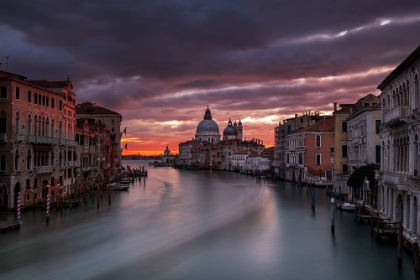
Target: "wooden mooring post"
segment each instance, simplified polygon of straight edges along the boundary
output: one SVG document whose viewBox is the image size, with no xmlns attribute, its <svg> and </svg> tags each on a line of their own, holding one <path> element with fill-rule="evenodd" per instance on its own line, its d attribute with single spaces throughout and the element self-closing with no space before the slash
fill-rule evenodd
<svg viewBox="0 0 420 280">
<path fill-rule="evenodd" d="M 414 266 L 415 280 L 420 280 L 420 259 L 419 250 L 419 246 L 418 242 L 417 237 L 415 237 L 414 242 L 412 249 L 412 257 L 413 255 Z"/>
<path fill-rule="evenodd" d="M 398 235 L 398 268 L 400 268 L 401 270 L 402 264 L 402 243 L 403 233 L 403 229 L 402 222 L 399 226 Z"/>
</svg>

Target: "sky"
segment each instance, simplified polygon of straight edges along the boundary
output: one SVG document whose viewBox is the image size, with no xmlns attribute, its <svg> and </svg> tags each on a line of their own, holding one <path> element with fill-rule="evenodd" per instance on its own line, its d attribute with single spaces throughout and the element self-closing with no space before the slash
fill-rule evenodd
<svg viewBox="0 0 420 280">
<path fill-rule="evenodd" d="M 285 119 L 311 111 L 327 115 L 332 113 L 334 103 L 354 103 L 360 98 L 370 93 L 378 95 L 377 85 L 420 44 L 420 5 L 418 1 L 360 0 L 296 0 L 292 1 L 250 0 L 194 1 L 137 0 L 101 1 L 79 0 L 68 1 L 54 0 L 25 1 L 14 0 L 3 3 L 0 15 L 0 69 L 25 76 L 30 80 L 43 79 L 53 81 L 70 79 L 73 85 L 77 103 L 89 101 L 119 113 L 123 116 L 121 131 L 127 126 L 127 134 L 123 136 L 122 145 L 128 144 L 124 154 L 161 155 L 167 144 L 173 153 L 177 153 L 179 143 L 192 139 L 208 105 L 222 134 L 229 121 L 242 121 L 244 138 L 260 138 L 267 147 L 274 145 L 274 128 Z"/>
</svg>

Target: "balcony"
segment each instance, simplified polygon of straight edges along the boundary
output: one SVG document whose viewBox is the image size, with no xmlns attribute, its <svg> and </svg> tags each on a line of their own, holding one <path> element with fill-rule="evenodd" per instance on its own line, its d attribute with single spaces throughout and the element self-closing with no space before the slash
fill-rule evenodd
<svg viewBox="0 0 420 280">
<path fill-rule="evenodd" d="M 105 157 L 97 157 L 96 160 L 98 162 L 104 162 L 105 161 Z"/>
<path fill-rule="evenodd" d="M 22 142 L 24 139 L 24 135 L 22 134 L 15 134 L 15 142 Z"/>
<path fill-rule="evenodd" d="M 77 147 L 78 145 L 77 141 L 73 140 L 67 140 L 67 145 L 71 147 Z"/>
<path fill-rule="evenodd" d="M 61 140 L 60 138 L 58 143 L 60 144 L 58 145 L 66 146 L 67 144 L 67 143 L 66 139 L 61 138 Z"/>
<path fill-rule="evenodd" d="M 66 166 L 69 167 L 73 167 L 77 166 L 77 161 L 68 161 L 67 163 L 66 161 Z"/>
<path fill-rule="evenodd" d="M 53 169 L 53 166 L 41 166 L 33 168 L 37 171 L 35 172 L 39 174 L 44 173 L 52 173 Z"/>
<path fill-rule="evenodd" d="M 83 166 L 78 169 L 82 172 L 84 172 L 93 170 L 97 170 L 97 166 L 96 165 L 92 165 L 90 166 Z"/>
<path fill-rule="evenodd" d="M 35 136 L 31 135 L 28 135 L 27 138 L 27 142 L 30 143 L 35 143 Z"/>
<path fill-rule="evenodd" d="M 408 118 L 411 113 L 411 109 L 409 105 L 407 106 L 408 105 L 404 106 L 399 106 L 385 113 L 384 118 L 384 123 L 387 124 L 392 127 L 396 127 L 404 124 L 408 122 Z"/>
<path fill-rule="evenodd" d="M 49 137 L 37 136 L 35 138 L 35 143 L 38 144 L 51 144 L 52 142 L 52 138 Z"/>
<path fill-rule="evenodd" d="M 88 152 L 89 150 L 89 144 L 83 144 L 83 150 L 84 152 Z"/>
<path fill-rule="evenodd" d="M 381 177 L 383 181 L 389 183 L 402 186 L 403 185 L 408 185 L 409 179 L 407 175 L 408 174 L 398 174 L 398 172 L 383 172 Z"/>
<path fill-rule="evenodd" d="M 0 142 L 7 142 L 7 134 L 5 133 L 0 133 Z"/>
</svg>

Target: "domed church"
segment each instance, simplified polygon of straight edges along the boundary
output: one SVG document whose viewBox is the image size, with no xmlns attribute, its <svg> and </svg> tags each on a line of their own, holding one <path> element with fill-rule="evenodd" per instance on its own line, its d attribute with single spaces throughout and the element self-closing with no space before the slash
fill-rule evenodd
<svg viewBox="0 0 420 280">
<path fill-rule="evenodd" d="M 204 115 L 204 119 L 199 123 L 196 130 L 195 139 L 202 141 L 206 141 L 210 143 L 217 143 L 220 141 L 220 137 L 219 128 L 216 122 L 213 121 L 211 112 L 208 105 Z"/>
<path fill-rule="evenodd" d="M 239 121 L 237 125 L 236 120 L 233 125 L 232 122 L 230 118 L 229 119 L 228 126 L 224 129 L 223 134 L 223 139 L 226 140 L 234 139 L 235 140 L 242 140 L 242 129 L 243 129 L 241 121 Z"/>
</svg>

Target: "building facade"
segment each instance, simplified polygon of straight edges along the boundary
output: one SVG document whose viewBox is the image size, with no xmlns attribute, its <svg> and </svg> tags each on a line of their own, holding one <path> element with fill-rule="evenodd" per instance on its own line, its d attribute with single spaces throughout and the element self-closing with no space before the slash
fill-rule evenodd
<svg viewBox="0 0 420 280">
<path fill-rule="evenodd" d="M 381 92 L 380 97 L 381 104 L 382 122 L 380 134 L 382 155 L 378 181 L 378 209 L 382 215 L 394 221 L 403 223 L 404 235 L 411 240 L 419 235 L 420 230 L 419 211 L 418 203 L 420 198 L 419 155 L 420 120 L 419 108 L 420 104 L 418 78 L 420 67 L 420 45 L 382 81 L 378 88 Z"/>
<path fill-rule="evenodd" d="M 0 208 L 16 208 L 18 195 L 21 194 L 21 206 L 42 202 L 49 193 L 54 198 L 69 192 L 73 191 L 75 160 L 77 143 L 74 139 L 74 127 L 75 123 L 74 106 L 75 96 L 72 85 L 69 79 L 62 81 L 51 82 L 47 81 L 28 81 L 26 77 L 6 72 L 0 70 Z"/>
</svg>

